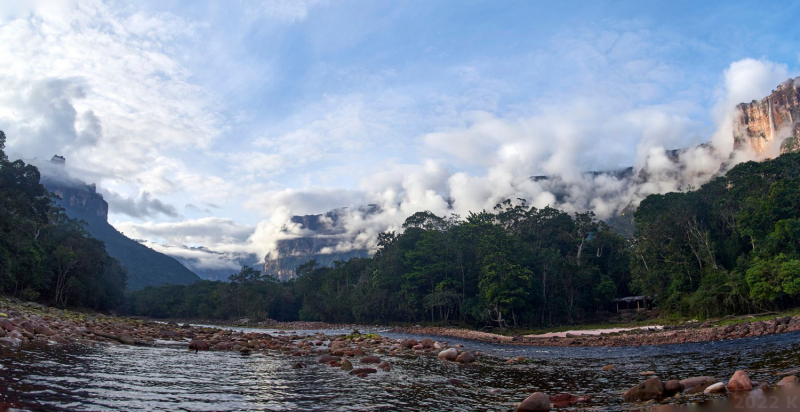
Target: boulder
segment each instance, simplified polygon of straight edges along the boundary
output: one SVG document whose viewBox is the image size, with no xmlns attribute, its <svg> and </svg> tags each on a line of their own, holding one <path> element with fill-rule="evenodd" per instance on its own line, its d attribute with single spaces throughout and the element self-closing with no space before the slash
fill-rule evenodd
<svg viewBox="0 0 800 412">
<path fill-rule="evenodd" d="M 377 364 L 381 362 L 380 358 L 378 356 L 374 356 L 370 355 L 372 356 L 367 356 L 363 357 L 360 359 L 360 363 L 369 364 Z"/>
<path fill-rule="evenodd" d="M 795 375 L 791 375 L 785 377 L 778 382 L 777 385 L 781 387 L 794 387 L 798 385 L 798 380 L 796 376 Z"/>
<path fill-rule="evenodd" d="M 319 363 L 328 363 L 332 361 L 336 361 L 337 362 L 341 361 L 341 358 L 339 357 L 327 355 L 325 355 L 319 358 Z"/>
<path fill-rule="evenodd" d="M 470 363 L 475 362 L 476 358 L 475 356 L 472 352 L 466 351 L 457 356 L 456 361 L 457 362 L 465 364 L 469 364 Z"/>
<path fill-rule="evenodd" d="M 119 333 L 121 334 L 117 335 L 117 340 L 121 343 L 128 345 L 132 345 L 136 344 L 134 339 L 130 334 L 126 333 Z"/>
<path fill-rule="evenodd" d="M 423 347 L 423 348 L 428 349 L 434 348 L 434 343 L 431 339 L 427 338 L 425 338 L 420 342 Z"/>
<path fill-rule="evenodd" d="M 347 359 L 343 359 L 341 362 L 341 370 L 348 371 L 352 370 L 353 368 L 353 366 L 351 362 Z"/>
<path fill-rule="evenodd" d="M 351 375 L 355 375 L 370 374 L 377 373 L 377 369 L 367 368 L 361 368 L 357 369 L 354 369 L 348 373 Z"/>
<path fill-rule="evenodd" d="M 49 340 L 53 341 L 60 344 L 65 344 L 69 342 L 63 337 L 59 335 L 54 335 L 49 337 Z"/>
<path fill-rule="evenodd" d="M 377 367 L 379 368 L 377 369 L 381 369 L 386 372 L 392 371 L 391 370 L 392 367 L 390 363 L 386 361 L 382 361 Z"/>
<path fill-rule="evenodd" d="M 516 412 L 539 412 L 550 411 L 551 407 L 549 398 L 546 394 L 539 392 L 535 392 L 519 404 L 516 409 Z"/>
<path fill-rule="evenodd" d="M 753 385 L 749 377 L 745 371 L 737 370 L 731 378 L 726 388 L 731 392 L 742 392 L 749 391 L 753 389 Z"/>
<path fill-rule="evenodd" d="M 664 382 L 664 396 L 671 396 L 675 394 L 683 391 L 683 385 L 681 385 L 680 381 L 675 379 Z"/>
<path fill-rule="evenodd" d="M 706 383 L 707 381 L 711 381 L 707 386 L 716 382 L 714 378 L 707 376 L 703 376 L 699 377 L 695 377 L 684 379 L 679 381 L 682 386 L 683 386 L 684 390 L 691 390 L 696 387 Z"/>
<path fill-rule="evenodd" d="M 49 327 L 41 326 L 34 326 L 34 333 L 39 334 L 41 334 L 47 336 L 51 336 L 55 335 L 55 332 L 48 328 Z"/>
<path fill-rule="evenodd" d="M 190 342 L 189 346 L 189 350 L 195 350 L 195 352 L 197 352 L 201 350 L 209 350 L 209 345 L 206 341 L 200 340 L 194 340 Z"/>
<path fill-rule="evenodd" d="M 458 356 L 458 352 L 455 348 L 452 348 L 441 351 L 437 356 L 439 359 L 451 361 L 455 361 Z"/>
<path fill-rule="evenodd" d="M 637 402 L 660 398 L 663 396 L 664 388 L 662 383 L 659 377 L 653 377 L 627 390 L 623 395 L 623 399 L 627 402 Z"/>
<path fill-rule="evenodd" d="M 0 345 L 7 347 L 14 347 L 19 346 L 20 342 L 20 340 L 15 338 L 5 337 L 1 338 L 0 339 Z"/>
<path fill-rule="evenodd" d="M 726 389 L 725 383 L 719 382 L 711 385 L 706 388 L 703 392 L 703 393 L 707 395 L 710 394 L 725 393 Z"/>
</svg>

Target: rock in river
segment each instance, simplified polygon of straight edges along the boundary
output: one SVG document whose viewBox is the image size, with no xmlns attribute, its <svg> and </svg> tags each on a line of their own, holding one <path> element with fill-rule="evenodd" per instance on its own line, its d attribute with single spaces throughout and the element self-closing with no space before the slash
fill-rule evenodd
<svg viewBox="0 0 800 412">
<path fill-rule="evenodd" d="M 369 364 L 377 364 L 381 362 L 380 358 L 377 356 L 366 356 L 360 359 L 360 363 Z"/>
<path fill-rule="evenodd" d="M 749 391 L 753 389 L 753 385 L 747 373 L 741 370 L 737 370 L 731 378 L 726 388 L 731 392 L 740 392 Z"/>
<path fill-rule="evenodd" d="M 450 348 L 439 352 L 438 357 L 439 359 L 451 361 L 455 361 L 458 356 L 458 352 L 455 348 Z"/>
<path fill-rule="evenodd" d="M 353 366 L 351 362 L 347 359 L 343 359 L 341 363 L 341 370 L 348 371 L 352 370 L 353 368 Z"/>
<path fill-rule="evenodd" d="M 664 389 L 661 381 L 659 377 L 653 377 L 640 384 L 633 387 L 626 391 L 623 395 L 623 399 L 628 402 L 634 402 L 645 401 L 662 397 Z"/>
<path fill-rule="evenodd" d="M 354 375 L 369 374 L 377 373 L 377 369 L 367 368 L 360 368 L 358 369 L 354 369 L 350 371 L 350 375 Z"/>
<path fill-rule="evenodd" d="M 467 364 L 474 362 L 475 362 L 476 358 L 474 354 L 472 352 L 466 351 L 457 356 L 455 360 L 460 363 Z"/>
<path fill-rule="evenodd" d="M 535 392 L 519 404 L 516 409 L 516 412 L 538 412 L 549 411 L 551 408 L 549 397 L 545 394 L 540 392 Z"/>
<path fill-rule="evenodd" d="M 726 389 L 725 384 L 721 382 L 718 382 L 707 387 L 703 392 L 704 394 L 708 394 L 725 393 Z"/>
</svg>

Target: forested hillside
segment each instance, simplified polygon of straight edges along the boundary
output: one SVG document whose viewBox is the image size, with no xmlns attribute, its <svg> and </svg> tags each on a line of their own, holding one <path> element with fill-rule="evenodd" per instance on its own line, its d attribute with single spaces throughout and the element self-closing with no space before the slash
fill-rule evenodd
<svg viewBox="0 0 800 412">
<path fill-rule="evenodd" d="M 126 280 L 126 272 L 117 260 L 112 258 L 106 253 L 103 243 L 89 236 L 83 224 L 66 216 L 61 209 L 53 206 L 51 194 L 41 185 L 39 172 L 37 168 L 20 160 L 9 161 L 4 151 L 6 136 L 0 130 L 0 292 L 29 300 L 38 300 L 59 306 L 77 306 L 103 310 L 116 308 L 122 303 Z"/>
<path fill-rule="evenodd" d="M 401 322 L 456 322 L 533 327 L 586 321 L 598 311 L 607 310 L 612 299 L 635 293 L 651 296 L 664 314 L 712 316 L 797 306 L 800 288 L 800 154 L 785 154 L 774 160 L 744 163 L 696 190 L 650 196 L 643 201 L 635 213 L 635 236 L 626 240 L 589 213 L 568 214 L 551 208 L 539 209 L 527 206 L 524 200 L 506 201 L 491 210 L 465 216 L 440 217 L 424 211 L 407 218 L 403 234 L 383 233 L 379 239 L 379 249 L 373 257 L 339 262 L 333 268 L 317 266 L 313 260 L 300 268 L 298 280 L 282 283 L 247 269 L 231 277 L 232 282 L 199 282 L 193 285 L 150 288 L 131 294 L 128 310 L 133 314 L 169 317 L 231 318 L 240 317 L 376 323 Z"/>
</svg>

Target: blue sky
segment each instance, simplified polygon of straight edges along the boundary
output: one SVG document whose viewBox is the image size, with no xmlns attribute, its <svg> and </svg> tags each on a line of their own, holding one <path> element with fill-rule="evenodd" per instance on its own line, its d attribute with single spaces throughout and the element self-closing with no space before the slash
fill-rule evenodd
<svg viewBox="0 0 800 412">
<path fill-rule="evenodd" d="M 384 230 L 416 210 L 462 213 L 488 206 L 504 196 L 515 196 L 527 175 L 568 175 L 574 171 L 613 169 L 638 164 L 651 147 L 685 147 L 710 140 L 731 100 L 761 98 L 785 78 L 796 75 L 800 56 L 799 3 L 718 1 L 691 2 L 377 1 L 170 1 L 126 2 L 90 0 L 7 3 L 0 5 L 0 59 L 13 63 L 0 70 L 0 128 L 9 135 L 9 151 L 27 159 L 66 154 L 71 174 L 97 183 L 111 205 L 111 223 L 133 236 L 170 244 L 206 245 L 221 250 L 247 249 L 261 254 L 280 234 L 287 216 L 375 202 L 396 211 L 382 222 Z M 742 61 L 751 62 L 747 87 L 730 84 Z"/>
</svg>

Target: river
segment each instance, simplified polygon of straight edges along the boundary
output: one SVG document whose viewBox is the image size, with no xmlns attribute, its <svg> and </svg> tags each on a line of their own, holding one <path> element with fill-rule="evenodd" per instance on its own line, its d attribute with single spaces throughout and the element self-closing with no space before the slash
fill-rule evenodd
<svg viewBox="0 0 800 412">
<path fill-rule="evenodd" d="M 438 339 L 484 352 L 480 362 L 466 367 L 425 356 L 383 357 L 394 365 L 394 370 L 359 378 L 311 359 L 270 353 L 245 356 L 234 352 L 189 352 L 184 344 L 160 340 L 156 347 L 113 345 L 84 346 L 74 345 L 43 345 L 4 353 L 0 365 L 0 397 L 31 410 L 218 411 L 260 410 L 317 410 L 322 411 L 423 410 L 498 411 L 511 410 L 531 392 L 587 394 L 592 397 L 592 408 L 598 410 L 625 410 L 619 395 L 625 390 L 643 380 L 640 371 L 653 371 L 663 379 L 710 375 L 726 381 L 736 369 L 747 369 L 752 379 L 774 383 L 780 378 L 776 373 L 800 367 L 800 332 L 761 337 L 702 343 L 639 347 L 555 347 L 551 348 L 506 346 L 448 338 Z M 531 361 L 525 364 L 505 365 L 505 359 L 522 355 Z M 445 384 L 447 378 L 457 378 L 467 383 L 462 387 Z M 291 365 L 299 361 L 306 362 L 308 369 L 291 369 Z M 423 338 L 419 336 L 386 333 L 391 338 Z M 614 371 L 600 371 L 605 364 L 616 364 Z"/>
</svg>

